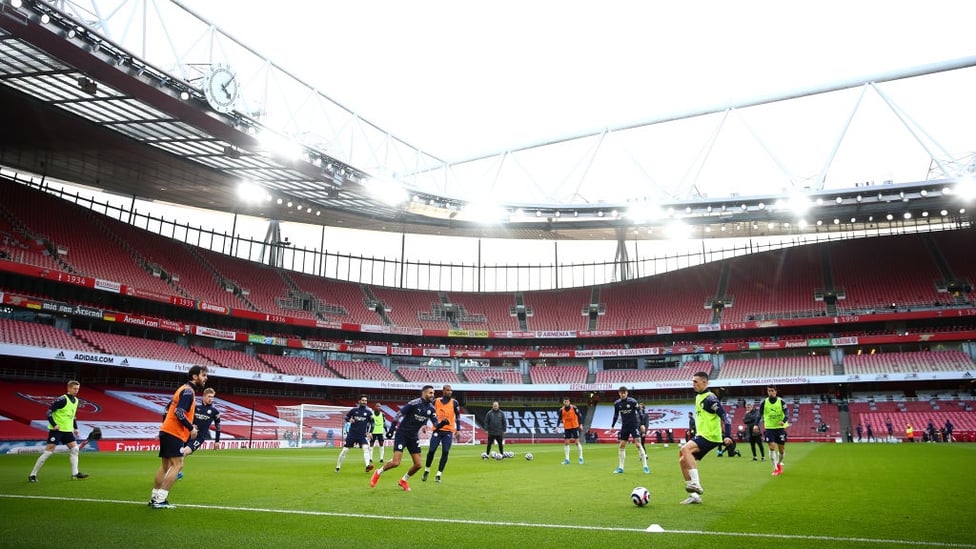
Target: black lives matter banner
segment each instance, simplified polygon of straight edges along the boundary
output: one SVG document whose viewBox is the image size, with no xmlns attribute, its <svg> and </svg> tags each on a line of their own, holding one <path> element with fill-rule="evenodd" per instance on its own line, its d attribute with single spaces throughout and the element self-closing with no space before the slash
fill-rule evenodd
<svg viewBox="0 0 976 549">
<path fill-rule="evenodd" d="M 562 438 L 563 434 L 562 427 L 559 422 L 558 411 L 559 404 L 557 403 L 550 409 L 511 407 L 499 407 L 505 415 L 507 424 L 506 439 L 513 438 Z M 467 411 L 474 414 L 479 425 L 483 427 L 483 420 L 490 407 L 474 406 L 465 406 Z M 580 407 L 580 412 L 585 415 L 586 407 Z"/>
</svg>

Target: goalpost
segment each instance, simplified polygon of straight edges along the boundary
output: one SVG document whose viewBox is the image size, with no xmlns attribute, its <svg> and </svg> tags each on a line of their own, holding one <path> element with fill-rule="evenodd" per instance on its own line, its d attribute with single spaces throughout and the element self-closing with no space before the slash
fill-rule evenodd
<svg viewBox="0 0 976 549">
<path fill-rule="evenodd" d="M 279 436 L 283 437 L 290 447 L 341 447 L 345 440 L 345 416 L 352 407 L 309 404 L 286 406 L 276 406 L 280 420 L 288 422 L 292 426 L 279 429 Z M 454 444 L 473 445 L 477 443 L 477 427 L 474 414 L 460 414 L 460 431 L 455 434 Z M 421 446 L 428 445 L 434 426 L 429 424 L 419 432 Z M 394 417 L 396 412 L 384 406 L 384 416 L 387 423 Z M 386 441 L 386 445 L 392 445 L 392 441 Z"/>
</svg>

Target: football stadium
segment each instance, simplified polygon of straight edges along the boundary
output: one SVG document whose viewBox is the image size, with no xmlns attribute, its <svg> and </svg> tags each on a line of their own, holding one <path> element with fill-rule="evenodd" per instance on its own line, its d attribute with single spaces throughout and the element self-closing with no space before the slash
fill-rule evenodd
<svg viewBox="0 0 976 549">
<path fill-rule="evenodd" d="M 613 3 L 594 12 L 552 3 L 483 6 L 126 0 L 0 0 L 0 513 L 0 547 L 46 547 L 65 542 L 134 547 L 192 544 L 220 547 L 518 547 L 606 547 L 617 543 L 672 547 L 976 547 L 976 263 L 973 209 L 976 205 L 976 59 L 967 25 L 976 8 L 956 1 L 908 7 L 792 6 L 695 13 L 681 7 Z"/>
</svg>

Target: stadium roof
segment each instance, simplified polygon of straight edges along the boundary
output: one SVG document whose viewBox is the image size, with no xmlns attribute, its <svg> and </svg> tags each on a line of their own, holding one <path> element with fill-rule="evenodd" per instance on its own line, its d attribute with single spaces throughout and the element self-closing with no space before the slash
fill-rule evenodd
<svg viewBox="0 0 976 549">
<path fill-rule="evenodd" d="M 903 200 L 926 197 L 924 209 L 958 212 L 959 205 L 938 191 L 974 167 L 972 135 L 976 109 L 970 102 L 976 62 L 964 28 L 966 3 L 950 19 L 929 4 L 923 12 L 871 11 L 876 26 L 860 27 L 864 13 L 824 26 L 752 26 L 722 10 L 694 20 L 679 10 L 630 6 L 591 13 L 540 4 L 521 8 L 517 19 L 497 4 L 491 12 L 471 14 L 445 4 L 416 8 L 390 4 L 381 16 L 344 5 L 303 5 L 300 14 L 266 9 L 253 18 L 256 2 L 207 2 L 199 15 L 177 1 L 156 5 L 158 20 L 149 20 L 149 4 L 136 2 L 48 2 L 4 0 L 0 22 L 0 77 L 5 132 L 1 162 L 11 167 L 146 198 L 283 219 L 369 229 L 528 238 L 658 237 L 664 224 L 679 220 L 699 229 L 727 226 L 730 234 L 797 231 L 799 215 L 783 206 L 799 196 L 832 204 L 832 210 L 806 218 L 853 225 L 910 212 Z M 217 65 L 231 67 L 242 91 L 226 111 L 214 107 L 204 88 Z M 889 41 L 883 49 L 902 57 L 884 58 L 857 45 L 875 39 L 874 29 L 905 30 L 906 20 L 917 26 L 913 41 Z M 242 203 L 235 190 L 243 179 L 257 184 L 271 200 Z M 406 202 L 388 202 L 395 187 L 380 186 L 380 180 L 406 185 Z M 293 146 L 293 154 L 269 148 L 268 133 Z M 831 51 L 806 28 L 831 33 Z M 801 15 L 808 24 L 827 11 L 820 6 Z M 784 23 L 796 15 L 772 10 L 773 22 Z M 479 223 L 493 212 L 504 220 L 491 226 Z"/>
</svg>

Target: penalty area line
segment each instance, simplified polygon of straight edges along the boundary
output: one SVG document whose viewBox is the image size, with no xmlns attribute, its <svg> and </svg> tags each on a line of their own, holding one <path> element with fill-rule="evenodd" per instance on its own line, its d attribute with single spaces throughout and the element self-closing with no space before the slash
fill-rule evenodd
<svg viewBox="0 0 976 549">
<path fill-rule="evenodd" d="M 235 506 L 191 504 L 177 504 L 176 508 L 181 508 L 290 515 L 375 519 L 397 521 L 468 525 L 481 526 L 577 530 L 603 532 L 622 532 L 681 535 L 730 536 L 763 539 L 794 540 L 807 540 L 848 543 L 875 543 L 881 545 L 914 545 L 930 547 L 976 549 L 976 545 L 915 540 L 882 539 L 853 537 L 751 533 L 745 532 L 728 532 L 693 530 L 671 530 L 658 527 L 659 528 L 629 528 L 623 527 L 536 523 L 513 521 L 488 521 L 484 520 L 380 515 L 374 514 L 245 507 Z M 142 501 L 14 494 L 0 494 L 0 498 L 117 504 L 146 506 L 146 502 Z"/>
</svg>

